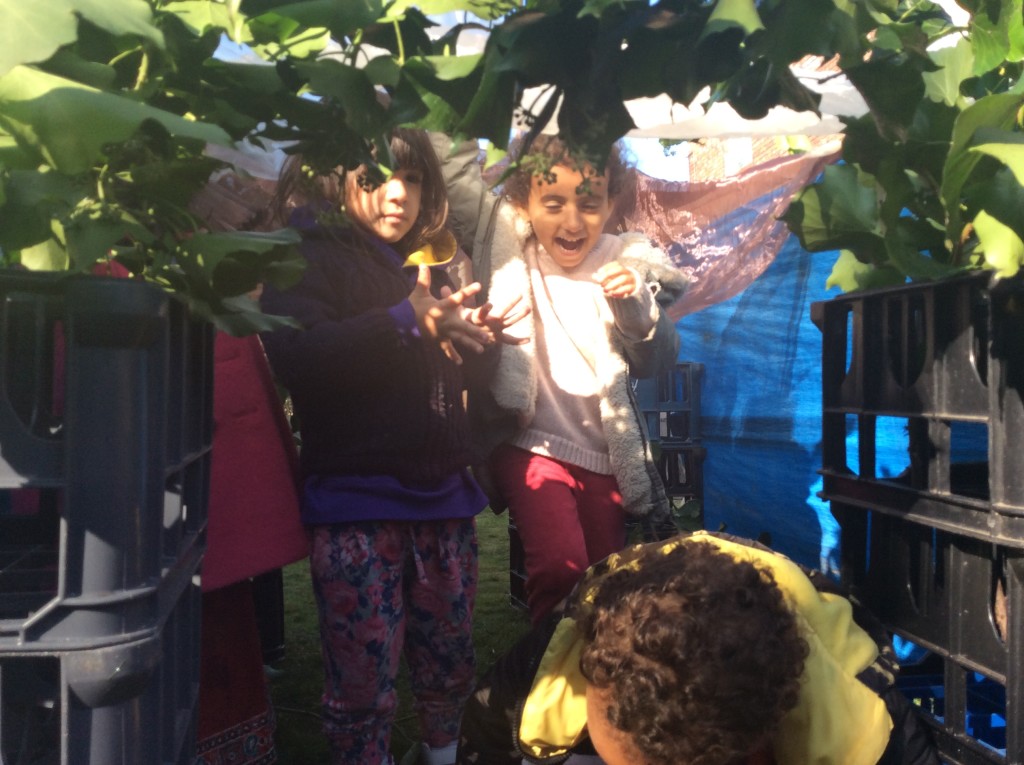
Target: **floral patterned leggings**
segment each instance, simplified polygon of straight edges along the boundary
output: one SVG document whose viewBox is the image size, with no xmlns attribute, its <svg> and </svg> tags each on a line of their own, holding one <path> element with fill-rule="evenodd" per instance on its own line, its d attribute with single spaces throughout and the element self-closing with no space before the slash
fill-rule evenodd
<svg viewBox="0 0 1024 765">
<path fill-rule="evenodd" d="M 324 729 L 331 746 L 331 765 L 377 765 L 390 762 L 390 738 L 397 705 L 396 678 L 403 649 L 409 668 L 414 702 L 423 741 L 434 748 L 456 741 L 463 706 L 474 688 L 475 658 L 472 640 L 472 614 L 477 587 L 478 549 L 474 518 L 425 522 L 382 521 L 315 526 L 313 532 L 310 561 L 314 592 L 318 606 L 325 673 L 323 702 Z"/>
</svg>

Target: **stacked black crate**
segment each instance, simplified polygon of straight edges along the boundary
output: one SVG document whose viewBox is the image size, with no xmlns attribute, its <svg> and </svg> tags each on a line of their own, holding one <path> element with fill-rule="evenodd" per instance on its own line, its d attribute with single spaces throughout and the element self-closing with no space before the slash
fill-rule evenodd
<svg viewBox="0 0 1024 765">
<path fill-rule="evenodd" d="M 653 454 L 674 509 L 687 526 L 702 527 L 703 465 L 706 451 L 701 442 L 699 427 L 700 415 L 700 388 L 704 365 L 693 362 L 680 362 L 672 369 L 654 378 L 634 380 L 635 397 L 643 418 L 647 436 L 650 440 Z M 510 601 L 517 607 L 526 608 L 525 584 L 526 576 L 524 551 L 514 522 L 509 518 L 510 579 Z M 692 508 L 691 518 L 684 514 Z"/>
<path fill-rule="evenodd" d="M 198 690 L 200 605 L 198 574 L 204 547 L 212 420 L 212 330 L 190 318 L 184 305 L 152 285 L 122 279 L 7 273 L 0 277 L 0 719 L 0 761 L 5 765 L 122 765 L 186 763 L 193 759 Z"/>
<path fill-rule="evenodd" d="M 901 684 L 914 703 L 926 711 L 945 761 L 967 764 L 1024 762 L 1024 447 L 1024 286 L 1018 279 L 990 285 L 987 275 L 975 275 L 947 281 L 845 296 L 813 305 L 813 317 L 823 334 L 823 492 L 842 528 L 842 577 L 885 622 L 915 662 L 903 668 Z M 890 434 L 901 432 L 905 452 L 895 466 L 882 466 Z"/>
<path fill-rule="evenodd" d="M 706 451 L 702 443 L 700 431 L 700 388 L 704 370 L 703 364 L 692 362 L 679 362 L 675 368 L 649 380 L 637 380 L 635 389 L 637 401 L 644 416 L 655 459 L 667 492 L 677 511 L 687 504 L 696 504 L 701 515 L 695 522 L 702 527 L 703 467 Z"/>
</svg>

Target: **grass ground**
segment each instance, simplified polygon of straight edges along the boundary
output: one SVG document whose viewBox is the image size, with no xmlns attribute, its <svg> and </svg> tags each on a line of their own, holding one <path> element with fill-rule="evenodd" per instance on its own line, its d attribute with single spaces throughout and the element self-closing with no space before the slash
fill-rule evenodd
<svg viewBox="0 0 1024 765">
<path fill-rule="evenodd" d="M 276 667 L 281 673 L 272 680 L 271 693 L 278 717 L 277 744 L 280 765 L 327 765 L 326 743 L 320 729 L 319 708 L 322 680 L 316 610 L 310 586 L 307 562 L 302 561 L 284 569 L 285 631 L 286 656 Z M 484 511 L 478 518 L 478 534 L 480 542 L 480 581 L 474 621 L 474 637 L 479 669 L 484 671 L 527 630 L 529 622 L 525 612 L 511 605 L 509 597 L 509 560 L 507 516 Z M 400 706 L 391 749 L 398 760 L 418 738 L 417 723 L 412 713 L 407 683 L 403 676 L 400 680 Z"/>
</svg>

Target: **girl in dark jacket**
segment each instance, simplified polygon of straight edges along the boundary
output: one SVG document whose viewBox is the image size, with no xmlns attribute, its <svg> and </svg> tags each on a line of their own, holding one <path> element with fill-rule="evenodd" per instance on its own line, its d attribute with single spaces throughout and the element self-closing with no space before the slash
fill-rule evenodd
<svg viewBox="0 0 1024 765">
<path fill-rule="evenodd" d="M 474 358 L 496 342 L 510 319 L 485 307 L 470 310 L 462 303 L 479 289 L 475 284 L 453 293 L 445 287 L 443 263 L 455 253 L 454 239 L 444 229 L 448 204 L 438 162 L 424 133 L 398 129 L 390 141 L 396 165 L 388 178 L 375 183 L 364 168 L 306 179 L 300 159 L 292 162 L 278 189 L 282 200 L 303 202 L 290 221 L 302 231 L 301 250 L 308 264 L 300 284 L 283 292 L 267 287 L 261 302 L 264 312 L 293 317 L 302 327 L 277 330 L 263 337 L 273 370 L 291 395 L 301 434 L 302 518 L 311 531 L 311 568 L 319 615 L 325 670 L 323 717 L 333 765 L 377 765 L 390 762 L 390 735 L 397 703 L 395 682 L 401 655 L 406 657 L 428 765 L 452 763 L 461 709 L 472 688 L 475 668 L 470 626 L 478 573 L 474 517 L 487 503 L 469 471 L 469 435 L 463 403 L 462 353 Z"/>
</svg>

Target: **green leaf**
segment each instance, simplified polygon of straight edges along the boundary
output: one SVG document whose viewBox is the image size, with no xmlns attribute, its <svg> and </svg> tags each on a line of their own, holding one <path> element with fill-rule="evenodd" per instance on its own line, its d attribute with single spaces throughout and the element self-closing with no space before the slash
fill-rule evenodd
<svg viewBox="0 0 1024 765">
<path fill-rule="evenodd" d="M 0 208 L 0 249 L 11 251 L 24 249 L 49 239 L 52 235 L 50 216 L 62 216 L 75 207 L 84 194 L 69 178 L 53 172 L 41 172 L 33 170 L 12 170 L 4 180 L 5 205 Z"/>
<path fill-rule="evenodd" d="M 1012 277 L 1019 271 L 1024 260 L 1024 242 L 1014 229 L 982 210 L 974 219 L 973 225 L 978 238 L 978 249 L 984 256 L 986 265 L 994 270 L 1000 278 Z"/>
<path fill-rule="evenodd" d="M 302 326 L 292 318 L 262 313 L 255 301 L 244 295 L 227 298 L 209 300 L 196 297 L 179 288 L 174 290 L 187 306 L 192 315 L 210 322 L 219 330 L 237 337 L 241 337 L 261 332 L 272 331 L 284 327 L 300 328 Z"/>
<path fill-rule="evenodd" d="M 491 0 L 487 2 L 479 2 L 475 0 L 396 0 L 387 7 L 385 18 L 391 19 L 400 17 L 411 9 L 416 9 L 428 16 L 440 16 L 448 13 L 463 12 L 469 12 L 479 18 L 486 20 L 493 20 L 505 15 L 520 6 L 512 0 Z"/>
<path fill-rule="evenodd" d="M 955 123 L 952 136 L 952 144 L 944 166 L 941 188 L 941 199 L 947 215 L 947 237 L 954 242 L 960 242 L 964 224 L 961 208 L 961 191 L 984 153 L 971 151 L 976 131 L 983 128 L 1009 129 L 1015 124 L 1016 116 L 1024 101 L 1024 96 L 1010 93 L 988 95 L 962 111 Z"/>
<path fill-rule="evenodd" d="M 882 248 L 881 235 L 878 218 L 878 201 L 874 188 L 865 184 L 854 166 L 847 165 L 835 165 L 825 168 L 822 182 L 803 188 L 782 218 L 793 232 L 797 234 L 804 248 L 812 252 L 845 248 L 868 251 L 873 257 Z M 862 261 L 875 259 L 861 255 Z"/>
<path fill-rule="evenodd" d="M 397 86 L 401 78 L 402 68 L 394 58 L 388 55 L 381 55 L 372 59 L 363 67 L 363 71 L 372 83 L 389 87 Z"/>
<path fill-rule="evenodd" d="M 385 107 L 378 101 L 376 91 L 370 79 L 364 71 L 332 59 L 322 59 L 315 62 L 297 62 L 296 66 L 299 72 L 308 79 L 311 89 L 318 95 L 335 99 L 344 110 L 346 120 L 353 129 L 365 136 L 373 135 L 382 131 L 386 127 Z"/>
<path fill-rule="evenodd" d="M 735 28 L 742 30 L 744 36 L 749 36 L 755 32 L 765 28 L 758 13 L 756 3 L 751 0 L 717 0 L 701 35 L 701 39 Z"/>
<path fill-rule="evenodd" d="M 933 101 L 963 108 L 967 105 L 967 99 L 961 94 L 960 87 L 962 82 L 973 74 L 974 52 L 969 40 L 961 39 L 953 46 L 942 48 L 931 53 L 933 60 L 941 68 L 934 72 L 927 72 L 922 75 L 925 86 L 925 96 Z"/>
<path fill-rule="evenodd" d="M 236 12 L 232 13 L 232 4 L 207 0 L 175 0 L 175 2 L 165 5 L 166 9 L 170 11 L 189 29 L 198 37 L 211 29 L 224 29 L 232 40 L 240 41 L 241 23 L 245 18 Z"/>
<path fill-rule="evenodd" d="M 101 91 L 27 67 L 18 66 L 0 78 L 0 127 L 15 136 L 20 146 L 37 154 L 41 160 L 68 174 L 80 173 L 89 168 L 102 156 L 105 145 L 122 141 L 134 134 L 144 120 L 154 120 L 174 136 L 231 146 L 229 134 L 217 126 L 188 120 L 175 114 L 111 93 Z"/>
<path fill-rule="evenodd" d="M 213 275 L 224 258 L 246 253 L 258 255 L 280 252 L 280 248 L 290 248 L 301 240 L 299 235 L 291 229 L 282 229 L 274 232 L 244 232 L 240 231 L 201 233 L 197 233 L 182 244 L 182 250 L 192 255 L 208 274 Z"/>
<path fill-rule="evenodd" d="M 852 83 L 862 95 L 870 110 L 879 131 L 883 136 L 897 141 L 905 138 L 925 91 L 921 62 L 905 56 L 890 58 L 878 56 L 866 62 L 849 68 L 846 73 Z"/>
<path fill-rule="evenodd" d="M 0 27 L 0 75 L 4 75 L 17 65 L 44 62 L 61 47 L 77 40 L 78 18 L 82 17 L 113 35 L 137 35 L 161 47 L 164 43 L 162 34 L 153 23 L 150 5 L 144 0 L 48 0 L 44 2 L 20 0 L 0 0 L 0 18 L 4 19 Z"/>
<path fill-rule="evenodd" d="M 417 60 L 422 62 L 429 67 L 435 77 L 441 81 L 452 81 L 467 77 L 475 71 L 483 59 L 483 54 L 472 54 L 456 56 L 452 55 L 419 57 Z M 414 60 L 410 59 L 406 65 L 410 65 Z"/>
<path fill-rule="evenodd" d="M 70 267 L 82 271 L 89 271 L 99 261 L 109 258 L 116 245 L 127 237 L 136 234 L 146 235 L 141 227 L 126 220 L 118 220 L 110 218 L 94 218 L 74 222 L 65 227 L 67 243 L 67 254 L 69 262 L 63 267 Z"/>
<path fill-rule="evenodd" d="M 982 10 L 972 14 L 969 26 L 971 43 L 973 47 L 976 61 L 975 74 L 979 75 L 1001 66 L 1004 61 L 1020 61 L 1024 52 L 1024 24 L 1021 0 L 994 0 L 984 3 Z"/>
<path fill-rule="evenodd" d="M 508 149 L 509 137 L 515 108 L 516 78 L 513 73 L 492 70 L 485 72 L 475 95 L 465 112 L 455 131 L 460 135 L 480 138 L 489 140 L 499 148 Z"/>
<path fill-rule="evenodd" d="M 826 281 L 826 289 L 838 288 L 845 292 L 852 292 L 860 290 L 866 290 L 901 284 L 907 280 L 892 267 L 881 267 L 863 263 L 857 259 L 853 253 L 847 250 L 843 250 L 835 262 L 832 270 Z"/>
<path fill-rule="evenodd" d="M 59 271 L 66 270 L 69 262 L 67 251 L 51 238 L 37 244 L 20 250 L 20 262 L 26 269 L 38 271 Z"/>
<path fill-rule="evenodd" d="M 272 11 L 254 16 L 249 23 L 254 26 L 262 25 L 281 28 L 281 19 L 287 19 L 298 27 L 309 29 L 328 28 L 336 39 L 341 40 L 372 24 L 383 15 L 383 7 L 380 0 L 308 0 L 308 1 L 273 6 Z"/>
<path fill-rule="evenodd" d="M 937 279 L 951 275 L 956 269 L 948 264 L 932 257 L 920 249 L 922 243 L 915 235 L 912 227 L 895 227 L 886 233 L 885 242 L 888 264 L 894 267 L 902 274 L 914 280 L 923 279 Z"/>
<path fill-rule="evenodd" d="M 1018 132 L 1013 132 L 992 128 L 982 127 L 975 132 L 973 142 L 968 151 L 981 153 L 995 158 L 1007 166 L 1014 176 L 1019 184 L 1024 185 L 1024 135 Z"/>
</svg>

